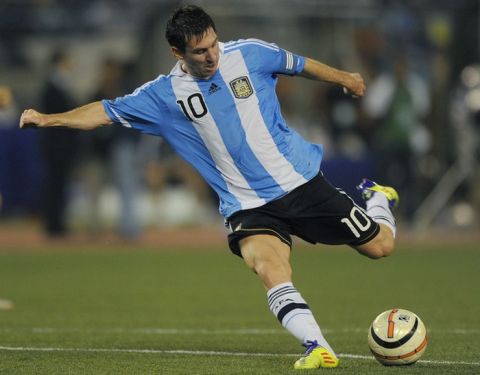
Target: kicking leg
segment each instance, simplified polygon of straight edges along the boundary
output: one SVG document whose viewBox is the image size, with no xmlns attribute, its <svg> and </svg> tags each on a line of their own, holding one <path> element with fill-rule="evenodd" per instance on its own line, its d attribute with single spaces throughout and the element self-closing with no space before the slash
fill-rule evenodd
<svg viewBox="0 0 480 375">
<path fill-rule="evenodd" d="M 242 256 L 248 266 L 259 276 L 267 290 L 267 295 L 269 307 L 285 329 L 297 338 L 307 349 L 306 355 L 295 363 L 295 369 L 301 369 L 327 367 L 337 367 L 339 362 L 330 346 L 324 337 L 315 319 L 306 302 L 293 285 L 292 280 L 292 271 L 289 260 L 291 248 L 275 236 L 259 234 L 244 238 L 239 243 Z"/>
<path fill-rule="evenodd" d="M 365 178 L 357 188 L 361 191 L 363 199 L 366 201 L 366 210 L 368 215 L 376 222 L 380 225 L 380 231 L 373 239 L 366 243 L 355 247 L 362 254 L 374 259 L 388 256 L 393 252 L 396 232 L 396 223 L 392 211 L 398 204 L 399 198 L 397 193 L 393 188 L 380 185 Z"/>
</svg>

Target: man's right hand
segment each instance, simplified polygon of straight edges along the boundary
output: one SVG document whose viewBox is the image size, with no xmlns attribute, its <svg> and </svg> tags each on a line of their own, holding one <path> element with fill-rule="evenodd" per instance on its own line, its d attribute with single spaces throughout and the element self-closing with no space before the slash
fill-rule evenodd
<svg viewBox="0 0 480 375">
<path fill-rule="evenodd" d="M 42 125 L 42 117 L 43 115 L 37 111 L 33 109 L 26 109 L 22 114 L 20 119 L 19 126 L 20 128 L 24 128 L 41 127 Z"/>
<path fill-rule="evenodd" d="M 348 95 L 350 95 L 355 98 L 362 97 L 365 95 L 366 88 L 365 85 L 363 78 L 359 73 L 348 73 L 350 77 L 349 84 L 348 86 L 344 86 L 344 93 Z"/>
</svg>

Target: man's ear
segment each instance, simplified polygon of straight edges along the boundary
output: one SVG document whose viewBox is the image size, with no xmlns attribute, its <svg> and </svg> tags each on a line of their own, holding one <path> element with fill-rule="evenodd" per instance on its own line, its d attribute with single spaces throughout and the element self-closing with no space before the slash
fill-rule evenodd
<svg viewBox="0 0 480 375">
<path fill-rule="evenodd" d="M 171 49 L 171 50 L 173 54 L 177 60 L 183 60 L 184 58 L 184 54 L 176 47 L 172 46 Z"/>
</svg>

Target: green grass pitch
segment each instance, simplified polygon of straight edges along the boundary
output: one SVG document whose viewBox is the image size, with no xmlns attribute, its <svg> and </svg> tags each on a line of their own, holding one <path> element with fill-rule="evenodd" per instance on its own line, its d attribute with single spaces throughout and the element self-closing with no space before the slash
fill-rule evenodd
<svg viewBox="0 0 480 375">
<path fill-rule="evenodd" d="M 294 338 L 286 334 L 268 310 L 265 292 L 256 276 L 225 248 L 169 249 L 84 249 L 72 247 L 59 250 L 22 251 L 4 250 L 0 251 L 0 297 L 14 301 L 14 309 L 0 311 L 0 374 L 294 374 L 293 363 L 303 351 Z M 342 359 L 339 369 L 322 371 L 342 374 L 480 374 L 480 250 L 476 245 L 456 247 L 400 246 L 392 257 L 376 261 L 367 259 L 344 247 L 302 246 L 293 250 L 294 281 L 315 314 L 327 338 Z M 368 326 L 377 314 L 392 307 L 408 308 L 418 314 L 426 324 L 430 339 L 425 355 L 417 364 L 403 368 L 384 367 L 372 359 L 366 343 Z"/>
</svg>

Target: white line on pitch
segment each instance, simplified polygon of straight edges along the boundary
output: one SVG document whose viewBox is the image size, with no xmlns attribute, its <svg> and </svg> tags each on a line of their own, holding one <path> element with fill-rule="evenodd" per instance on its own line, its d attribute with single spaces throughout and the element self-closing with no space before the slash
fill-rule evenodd
<svg viewBox="0 0 480 375">
<path fill-rule="evenodd" d="M 165 354 L 188 355 L 224 356 L 254 357 L 276 357 L 289 356 L 287 357 L 299 356 L 299 354 L 281 353 L 259 353 L 237 352 L 213 351 L 172 350 L 142 349 L 88 348 L 70 348 L 48 347 L 18 347 L 0 346 L 0 350 L 6 351 L 35 352 L 82 352 L 105 353 L 127 353 L 150 354 Z M 421 360 L 417 363 L 421 363 L 437 365 L 457 365 L 480 366 L 480 362 L 451 361 Z M 359 355 L 353 354 L 340 353 L 338 357 L 345 358 L 367 360 L 375 360 L 372 356 Z"/>
</svg>

